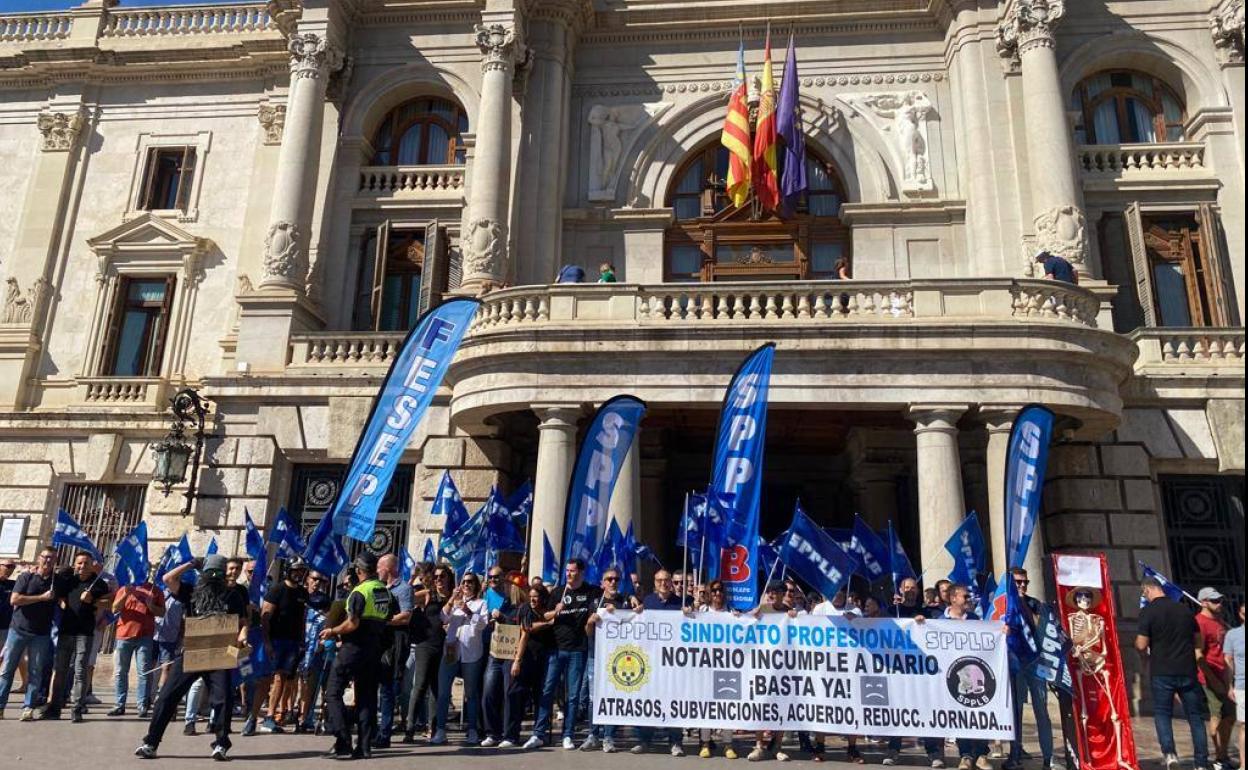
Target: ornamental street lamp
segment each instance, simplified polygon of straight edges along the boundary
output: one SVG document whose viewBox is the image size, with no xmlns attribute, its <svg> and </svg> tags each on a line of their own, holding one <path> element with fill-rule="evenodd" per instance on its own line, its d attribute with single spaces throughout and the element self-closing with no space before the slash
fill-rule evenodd
<svg viewBox="0 0 1248 770">
<path fill-rule="evenodd" d="M 203 448 L 205 420 L 209 407 L 194 389 L 187 388 L 178 392 L 171 400 L 171 409 L 174 418 L 169 432 L 153 449 L 155 460 L 154 481 L 161 485 L 163 496 L 168 496 L 173 486 L 187 480 L 187 464 L 191 463 L 190 481 L 186 494 L 186 502 L 183 515 L 189 515 L 195 494 L 197 473 Z M 188 424 L 194 427 L 195 445 L 193 449 L 185 440 L 185 431 Z"/>
</svg>

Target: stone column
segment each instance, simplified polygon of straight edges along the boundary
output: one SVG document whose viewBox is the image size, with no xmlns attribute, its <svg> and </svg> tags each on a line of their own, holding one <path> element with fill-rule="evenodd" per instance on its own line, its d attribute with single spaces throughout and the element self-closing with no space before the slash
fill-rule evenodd
<svg viewBox="0 0 1248 770">
<path fill-rule="evenodd" d="M 314 188 L 316 179 L 326 91 L 329 76 L 342 66 L 343 56 L 341 49 L 321 34 L 309 32 L 293 35 L 289 41 L 291 81 L 274 187 L 274 194 L 265 246 L 261 289 L 274 288 L 304 293 L 308 272 L 308 249 Z"/>
<path fill-rule="evenodd" d="M 920 545 L 922 570 L 927 573 L 925 583 L 930 586 L 938 579 L 946 577 L 953 567 L 952 557 L 942 547 L 966 515 L 962 484 L 957 422 L 969 406 L 961 405 L 915 405 L 910 408 L 909 416 L 915 423 L 919 508 Z"/>
<path fill-rule="evenodd" d="M 1016 0 L 1008 9 L 998 29 L 998 51 L 1004 56 L 1018 62 L 1023 82 L 1025 131 L 1031 185 L 1036 247 L 1065 257 L 1082 272 L 1087 272 L 1087 227 L 1082 207 L 1081 190 L 1075 168 L 1074 146 L 1055 53 L 1055 26 L 1065 14 L 1064 0 Z"/>
<path fill-rule="evenodd" d="M 485 292 L 506 281 L 509 269 L 509 231 L 512 142 L 511 138 L 512 88 L 517 53 L 523 48 L 514 23 L 490 23 L 476 26 L 476 41 L 482 52 L 482 81 L 479 117 L 475 132 L 477 138 L 472 168 L 466 221 L 462 228 L 463 268 L 464 272 L 462 285 L 466 290 Z"/>
<path fill-rule="evenodd" d="M 562 541 L 566 498 L 576 458 L 577 425 L 581 417 L 581 409 L 568 405 L 538 405 L 533 408 L 540 420 L 537 464 L 534 483 L 534 505 L 529 547 L 529 575 L 541 575 L 543 559 L 543 534 L 547 538 L 557 555 L 562 554 Z"/>
<path fill-rule="evenodd" d="M 1005 532 L 1005 461 L 1009 436 L 1016 410 L 995 410 L 979 414 L 987 431 L 986 465 L 989 505 L 988 515 L 992 558 L 991 567 L 994 575 L 999 576 L 1007 567 Z"/>
<path fill-rule="evenodd" d="M 640 436 L 636 436 L 625 458 L 612 494 L 608 510 L 609 515 L 608 524 L 613 517 L 623 532 L 627 532 L 629 525 L 639 518 L 639 507 L 641 495 L 640 449 L 639 444 Z"/>
</svg>

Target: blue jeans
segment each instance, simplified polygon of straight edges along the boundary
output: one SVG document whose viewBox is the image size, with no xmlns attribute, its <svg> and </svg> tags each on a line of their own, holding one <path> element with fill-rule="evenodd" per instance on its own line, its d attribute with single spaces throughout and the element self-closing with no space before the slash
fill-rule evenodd
<svg viewBox="0 0 1248 770">
<path fill-rule="evenodd" d="M 476 661 L 469 663 L 458 660 L 450 663 L 443 662 L 439 670 L 439 684 L 436 721 L 438 730 L 445 730 L 447 726 L 453 680 L 458 676 L 464 680 L 464 710 L 468 735 L 477 735 L 479 723 L 479 707 L 486 657 Z"/>
<path fill-rule="evenodd" d="M 1013 706 L 1015 725 L 1015 735 L 1010 747 L 1009 760 L 1014 763 L 1021 762 L 1023 749 L 1022 732 L 1024 699 L 1030 699 L 1035 720 L 1044 767 L 1051 764 L 1054 750 L 1052 725 L 1047 708 L 1047 682 L 1020 671 L 1011 673 L 1011 685 L 1013 689 Z"/>
<path fill-rule="evenodd" d="M 128 694 L 129 676 L 132 659 L 137 658 L 138 673 L 137 702 L 140 711 L 151 705 L 150 684 L 155 673 L 148 673 L 152 666 L 154 644 L 151 638 L 117 639 L 115 649 L 115 702 L 118 707 L 124 707 Z"/>
<path fill-rule="evenodd" d="M 1174 697 L 1177 695 L 1183 707 L 1191 731 L 1194 754 L 1194 767 L 1199 768 L 1208 767 L 1208 743 L 1205 722 L 1209 715 L 1206 696 L 1196 677 L 1159 675 L 1151 677 L 1151 685 L 1156 733 L 1163 754 L 1176 754 L 1172 723 Z"/>
<path fill-rule="evenodd" d="M 566 681 L 567 700 L 563 725 L 563 738 L 571 739 L 575 735 L 577 703 L 578 696 L 585 673 L 588 654 L 587 651 L 566 651 L 558 650 L 550 658 L 542 691 L 542 696 L 535 719 L 533 735 L 545 742 L 550 733 L 554 702 L 560 683 Z"/>
<path fill-rule="evenodd" d="M 613 741 L 616 735 L 616 725 L 598 725 L 594 723 L 592 704 L 594 658 L 591 651 L 587 659 L 586 670 L 579 696 L 577 700 L 577 705 L 590 727 L 589 734 L 599 738 Z"/>
<path fill-rule="evenodd" d="M 401 688 L 401 683 L 392 678 L 383 678 L 379 685 L 379 729 L 376 737 L 383 741 L 390 741 L 394 730 L 394 719 L 397 706 L 396 702 Z"/>
<path fill-rule="evenodd" d="M 52 645 L 50 635 L 38 636 L 10 628 L 5 645 L 4 665 L 0 677 L 0 710 L 2 710 L 10 695 L 13 678 L 22 655 L 26 654 L 28 658 L 27 684 L 23 708 L 31 708 L 35 706 L 44 676 L 52 657 Z"/>
<path fill-rule="evenodd" d="M 956 743 L 960 759 L 961 758 L 969 757 L 975 759 L 988 754 L 989 749 L 987 741 L 964 739 L 957 739 Z"/>
</svg>

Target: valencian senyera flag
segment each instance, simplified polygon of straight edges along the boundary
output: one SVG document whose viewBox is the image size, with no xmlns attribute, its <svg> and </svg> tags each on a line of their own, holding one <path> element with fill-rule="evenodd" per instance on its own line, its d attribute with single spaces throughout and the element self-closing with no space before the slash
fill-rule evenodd
<svg viewBox="0 0 1248 770">
<path fill-rule="evenodd" d="M 777 111 L 776 129 L 780 139 L 783 162 L 783 171 L 780 183 L 781 204 L 779 208 L 782 215 L 787 217 L 795 213 L 801 197 L 808 188 L 807 171 L 805 159 L 805 138 L 799 98 L 799 80 L 794 36 L 790 34 Z"/>
<path fill-rule="evenodd" d="M 732 508 L 727 513 L 719 576 L 724 583 L 730 605 L 736 609 L 748 609 L 758 605 L 758 563 L 759 515 L 769 382 L 775 350 L 774 343 L 767 343 L 756 350 L 742 363 L 725 393 L 715 444 L 711 490 L 731 502 Z"/>
<path fill-rule="evenodd" d="M 387 491 L 400 458 L 440 385 L 479 306 L 478 299 L 458 298 L 446 302 L 422 316 L 404 340 L 382 386 L 353 454 L 346 478 L 329 512 L 335 534 L 366 542 L 372 539 L 378 509 Z"/>
<path fill-rule="evenodd" d="M 734 76 L 733 91 L 729 99 L 728 108 L 721 137 L 721 145 L 729 150 L 729 159 L 726 186 L 726 193 L 734 206 L 742 206 L 749 197 L 751 185 L 751 165 L 752 161 L 747 78 L 744 55 L 744 41 L 739 46 L 736 72 Z"/>
<path fill-rule="evenodd" d="M 780 203 L 779 181 L 777 175 L 778 163 L 776 97 L 770 40 L 770 28 L 768 28 L 759 97 L 759 102 L 754 140 L 753 163 L 753 179 L 756 198 L 765 211 L 777 211 Z"/>
<path fill-rule="evenodd" d="M 606 533 L 609 503 L 618 477 L 646 409 L 645 403 L 631 395 L 619 395 L 602 403 L 591 423 L 581 447 L 570 483 L 566 501 L 562 564 L 566 565 L 571 558 L 579 558 L 588 563 L 597 551 Z"/>
</svg>

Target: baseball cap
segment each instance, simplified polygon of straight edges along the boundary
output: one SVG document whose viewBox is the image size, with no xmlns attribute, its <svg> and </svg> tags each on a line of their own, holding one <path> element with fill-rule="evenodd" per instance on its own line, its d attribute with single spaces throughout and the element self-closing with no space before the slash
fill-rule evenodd
<svg viewBox="0 0 1248 770">
<path fill-rule="evenodd" d="M 1223 595 L 1213 587 L 1204 587 L 1199 590 L 1197 597 L 1200 602 L 1222 599 Z"/>
<path fill-rule="evenodd" d="M 208 571 L 215 570 L 221 572 L 226 571 L 227 562 L 226 557 L 219 554 L 213 554 L 204 558 L 203 567 L 204 571 Z"/>
</svg>

